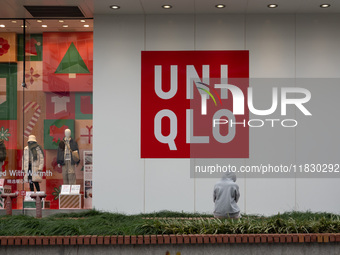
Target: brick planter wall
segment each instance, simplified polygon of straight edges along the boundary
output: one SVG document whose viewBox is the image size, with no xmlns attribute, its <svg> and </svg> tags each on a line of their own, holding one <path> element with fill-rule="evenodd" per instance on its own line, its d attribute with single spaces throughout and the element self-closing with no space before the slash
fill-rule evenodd
<svg viewBox="0 0 340 255">
<path fill-rule="evenodd" d="M 126 245 L 173 244 L 231 244 L 268 243 L 329 243 L 340 242 L 340 233 L 332 234 L 321 234 L 315 233 L 317 234 L 227 234 L 205 235 L 156 235 L 134 236 L 124 236 L 120 235 L 116 236 L 92 236 L 88 235 L 84 236 L 0 236 L 0 246 L 11 246 L 40 245 L 44 246 L 49 245 Z"/>
</svg>

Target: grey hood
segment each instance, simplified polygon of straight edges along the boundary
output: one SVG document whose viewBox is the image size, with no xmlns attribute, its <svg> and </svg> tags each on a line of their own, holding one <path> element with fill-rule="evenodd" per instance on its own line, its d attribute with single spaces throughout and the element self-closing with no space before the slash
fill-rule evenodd
<svg viewBox="0 0 340 255">
<path fill-rule="evenodd" d="M 214 187 L 213 198 L 215 205 L 214 215 L 218 217 L 228 217 L 232 214 L 236 214 L 240 212 L 240 209 L 237 204 L 240 196 L 239 187 L 236 183 L 236 173 L 225 173 L 220 181 L 217 182 Z"/>
<path fill-rule="evenodd" d="M 221 179 L 224 180 L 230 179 L 231 180 L 234 182 L 236 182 L 236 174 L 231 172 L 228 172 L 224 174 L 223 175 Z"/>
</svg>

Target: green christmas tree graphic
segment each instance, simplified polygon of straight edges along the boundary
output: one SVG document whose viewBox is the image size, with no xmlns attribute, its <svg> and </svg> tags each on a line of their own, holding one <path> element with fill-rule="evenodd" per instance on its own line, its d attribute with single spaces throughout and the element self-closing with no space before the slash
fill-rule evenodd
<svg viewBox="0 0 340 255">
<path fill-rule="evenodd" d="M 85 63 L 74 44 L 75 43 L 71 43 L 71 44 L 64 56 L 58 67 L 55 72 L 57 74 L 69 74 L 69 78 L 76 78 L 76 74 L 79 74 L 90 73 Z"/>
</svg>

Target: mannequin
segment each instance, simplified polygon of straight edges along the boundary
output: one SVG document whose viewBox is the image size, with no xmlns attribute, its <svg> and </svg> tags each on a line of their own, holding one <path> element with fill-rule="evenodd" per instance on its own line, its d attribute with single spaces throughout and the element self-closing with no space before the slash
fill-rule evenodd
<svg viewBox="0 0 340 255">
<path fill-rule="evenodd" d="M 2 167 L 6 158 L 7 154 L 6 152 L 6 148 L 4 142 L 4 140 L 0 139 L 0 172 L 2 169 Z"/>
<path fill-rule="evenodd" d="M 62 166 L 63 183 L 69 185 L 77 184 L 76 183 L 75 165 L 78 165 L 80 161 L 76 162 L 73 160 L 72 155 L 72 151 L 79 151 L 77 142 L 72 139 L 71 136 L 71 130 L 66 128 L 65 132 L 65 136 L 63 140 L 59 143 L 58 150 L 57 159 L 58 167 Z"/>
<path fill-rule="evenodd" d="M 44 165 L 44 156 L 43 151 L 39 144 L 38 144 L 35 136 L 34 135 L 30 135 L 28 139 L 28 144 L 29 145 L 24 148 L 24 153 L 22 163 L 22 168 L 25 172 L 24 180 L 29 182 L 31 191 L 34 191 L 34 185 L 36 189 L 36 190 L 40 192 L 40 187 L 39 183 L 43 180 L 40 174 L 43 169 Z"/>
</svg>

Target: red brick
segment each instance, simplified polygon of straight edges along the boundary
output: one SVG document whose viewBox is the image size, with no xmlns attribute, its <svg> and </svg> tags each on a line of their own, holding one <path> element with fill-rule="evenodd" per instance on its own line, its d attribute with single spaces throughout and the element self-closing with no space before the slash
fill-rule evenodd
<svg viewBox="0 0 340 255">
<path fill-rule="evenodd" d="M 164 236 L 160 235 L 155 236 L 157 237 L 157 243 L 159 244 L 163 244 L 163 237 Z"/>
<path fill-rule="evenodd" d="M 143 244 L 144 242 L 144 236 L 142 235 L 138 235 L 137 243 L 139 244 Z"/>
<path fill-rule="evenodd" d="M 171 243 L 170 240 L 170 236 L 168 235 L 164 235 L 163 237 L 164 241 L 164 244 L 170 244 Z"/>
<path fill-rule="evenodd" d="M 157 244 L 157 236 L 156 235 L 152 235 L 150 236 L 151 244 Z"/>
<path fill-rule="evenodd" d="M 304 237 L 304 241 L 307 242 L 311 242 L 311 238 L 309 234 L 308 236 L 307 233 Z"/>
<path fill-rule="evenodd" d="M 235 243 L 236 242 L 236 238 L 235 235 L 230 235 L 229 238 L 229 242 L 231 243 Z"/>
<path fill-rule="evenodd" d="M 45 245 L 49 245 L 50 243 L 49 244 L 49 240 L 50 242 L 49 237 L 44 237 L 46 236 L 42 237 L 42 244 Z"/>
<path fill-rule="evenodd" d="M 112 241 L 110 243 L 115 245 L 116 244 L 118 243 L 118 236 L 111 236 L 110 240 Z"/>
<path fill-rule="evenodd" d="M 5 239 L 5 236 L 0 236 L 0 246 L 8 245 L 7 244 L 7 239 Z M 5 243 L 6 241 L 6 245 Z"/>
<path fill-rule="evenodd" d="M 335 234 L 336 240 L 336 242 L 340 242 L 340 234 Z"/>
<path fill-rule="evenodd" d="M 90 243 L 91 236 L 90 235 L 86 235 L 84 238 L 84 245 L 89 245 Z"/>
<path fill-rule="evenodd" d="M 236 235 L 235 239 L 236 243 L 242 243 L 242 237 L 240 235 Z"/>
<path fill-rule="evenodd" d="M 98 236 L 97 239 L 97 244 L 102 245 L 103 245 L 104 241 L 104 237 L 102 236 Z"/>
<path fill-rule="evenodd" d="M 36 243 L 36 245 L 43 245 L 43 237 L 41 236 L 37 236 L 35 241 Z"/>
<path fill-rule="evenodd" d="M 150 235 L 146 235 L 145 237 L 144 235 L 144 243 L 146 244 L 150 244 L 151 243 L 151 239 Z"/>
<path fill-rule="evenodd" d="M 131 239 L 130 236 L 124 236 L 124 244 L 130 244 L 131 242 L 130 243 Z"/>
<path fill-rule="evenodd" d="M 0 242 L 1 246 L 7 245 L 7 237 L 3 236 L 0 236 Z"/>
<path fill-rule="evenodd" d="M 56 239 L 56 244 L 59 245 L 63 245 L 63 243 L 64 237 L 60 236 L 59 235 Z"/>
<path fill-rule="evenodd" d="M 317 235 L 313 234 L 311 234 L 311 242 L 317 242 Z"/>
<path fill-rule="evenodd" d="M 204 243 L 210 243 L 210 239 L 209 236 L 205 235 L 203 235 L 203 239 Z"/>
<path fill-rule="evenodd" d="M 317 237 L 318 241 L 319 242 L 323 242 L 323 237 L 320 233 Z"/>
<path fill-rule="evenodd" d="M 79 238 L 75 236 L 71 236 L 70 243 L 72 245 L 76 245 L 77 244 L 77 240 Z"/>
<path fill-rule="evenodd" d="M 31 245 L 35 245 L 36 243 L 36 238 L 34 237 L 28 237 L 28 244 Z"/>
<path fill-rule="evenodd" d="M 249 234 L 248 237 L 248 243 L 254 243 L 255 241 L 255 235 L 251 234 Z"/>
<path fill-rule="evenodd" d="M 97 236 L 95 235 L 93 236 L 91 236 L 90 241 L 91 246 L 92 245 L 96 245 L 97 243 Z"/>
<path fill-rule="evenodd" d="M 104 236 L 104 245 L 109 245 L 111 242 L 110 243 L 111 237 L 109 236 Z"/>
<path fill-rule="evenodd" d="M 190 237 L 187 235 L 183 235 L 183 240 L 185 244 L 189 244 L 190 242 Z"/>
<path fill-rule="evenodd" d="M 273 240 L 273 235 L 271 234 L 269 235 L 267 235 L 267 242 L 269 243 L 273 243 L 274 239 Z"/>
<path fill-rule="evenodd" d="M 300 243 L 304 242 L 304 235 L 303 234 L 299 234 L 298 236 L 299 240 Z"/>
<path fill-rule="evenodd" d="M 50 245 L 56 245 L 57 237 L 58 236 L 50 236 L 49 239 Z"/>
<path fill-rule="evenodd" d="M 268 234 L 267 237 L 267 242 L 274 243 L 275 239 L 274 241 L 275 234 Z"/>
<path fill-rule="evenodd" d="M 221 234 L 217 234 L 219 235 L 216 235 L 216 242 L 219 243 L 223 243 L 223 238 Z"/>
<path fill-rule="evenodd" d="M 286 237 L 286 241 L 287 243 L 291 243 L 293 240 L 291 233 L 290 235 L 289 233 Z"/>
<path fill-rule="evenodd" d="M 229 243 L 229 236 L 231 235 L 222 235 L 223 244 L 224 243 Z"/>
<path fill-rule="evenodd" d="M 330 234 L 329 237 L 329 242 L 335 242 L 335 235 L 334 234 Z"/>
<path fill-rule="evenodd" d="M 130 243 L 132 244 L 136 244 L 137 242 L 137 236 L 131 236 Z"/>
<path fill-rule="evenodd" d="M 77 239 L 77 244 L 79 245 L 83 245 L 84 243 L 84 237 L 86 236 L 80 235 L 82 236 L 78 236 Z"/>
<path fill-rule="evenodd" d="M 71 237 L 69 236 L 65 236 L 63 239 L 63 245 L 70 245 L 70 241 Z"/>
<path fill-rule="evenodd" d="M 294 234 L 292 237 L 294 243 L 299 242 L 299 238 L 297 234 Z"/>
<path fill-rule="evenodd" d="M 280 243 L 286 243 L 287 235 L 285 234 L 281 234 L 279 238 L 280 239 Z"/>
<path fill-rule="evenodd" d="M 242 243 L 248 243 L 248 235 L 241 235 Z"/>
<path fill-rule="evenodd" d="M 260 243 L 261 241 L 261 236 L 259 235 L 255 235 L 254 242 L 256 243 Z"/>
<path fill-rule="evenodd" d="M 183 236 L 181 235 L 176 235 L 176 238 L 177 244 L 182 244 L 183 242 Z"/>
<path fill-rule="evenodd" d="M 7 240 L 7 245 L 14 245 L 14 239 L 15 241 L 14 237 L 8 237 Z"/>
<path fill-rule="evenodd" d="M 157 236 L 155 235 L 150 235 L 150 237 L 149 235 L 150 239 L 149 243 L 152 244 L 157 244 Z"/>
<path fill-rule="evenodd" d="M 329 234 L 324 234 L 323 237 L 323 242 L 329 242 Z"/>
<path fill-rule="evenodd" d="M 275 243 L 279 243 L 280 241 L 280 235 L 278 234 L 274 234 L 273 237 L 273 239 Z"/>
<path fill-rule="evenodd" d="M 267 243 L 267 236 L 265 235 L 261 235 L 260 237 L 261 239 L 261 243 Z"/>
<path fill-rule="evenodd" d="M 21 238 L 19 237 L 15 237 L 14 242 L 15 245 L 21 245 Z"/>
<path fill-rule="evenodd" d="M 26 245 L 24 246 L 28 245 L 28 237 L 26 236 L 22 236 L 21 239 L 22 245 Z"/>
<path fill-rule="evenodd" d="M 210 243 L 213 243 L 211 244 L 216 243 L 216 235 L 209 235 Z"/>
<path fill-rule="evenodd" d="M 118 235 L 117 240 L 117 244 L 121 245 L 124 244 L 124 236 L 120 235 Z"/>
<path fill-rule="evenodd" d="M 197 243 L 201 244 L 202 242 L 203 244 L 203 236 L 201 235 L 197 235 L 196 238 Z"/>
</svg>

